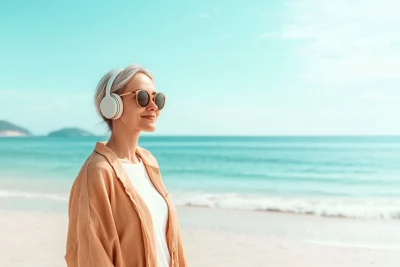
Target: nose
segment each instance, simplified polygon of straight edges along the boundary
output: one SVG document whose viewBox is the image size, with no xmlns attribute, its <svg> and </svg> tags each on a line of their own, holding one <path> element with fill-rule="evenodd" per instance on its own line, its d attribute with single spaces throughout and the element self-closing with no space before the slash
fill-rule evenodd
<svg viewBox="0 0 400 267">
<path fill-rule="evenodd" d="M 149 103 L 146 108 L 146 109 L 150 111 L 154 111 L 158 109 L 158 108 L 154 101 L 155 100 L 153 96 L 150 101 L 149 102 Z"/>
</svg>

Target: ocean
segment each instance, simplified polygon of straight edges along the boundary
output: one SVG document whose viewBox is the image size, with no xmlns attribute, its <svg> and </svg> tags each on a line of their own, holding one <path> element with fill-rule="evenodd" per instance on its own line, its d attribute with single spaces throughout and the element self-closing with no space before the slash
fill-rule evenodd
<svg viewBox="0 0 400 267">
<path fill-rule="evenodd" d="M 400 137 L 174 137 L 142 136 L 138 144 L 152 152 L 158 161 L 164 182 L 176 205 L 246 210 L 295 213 L 322 216 L 380 219 L 400 219 Z M 76 137 L 72 138 L 42 137 L 26 137 L 22 138 L 0 138 L 0 210 L 28 210 L 56 212 L 66 212 L 70 187 L 84 161 L 92 151 L 97 141 L 106 141 L 107 137 Z"/>
</svg>

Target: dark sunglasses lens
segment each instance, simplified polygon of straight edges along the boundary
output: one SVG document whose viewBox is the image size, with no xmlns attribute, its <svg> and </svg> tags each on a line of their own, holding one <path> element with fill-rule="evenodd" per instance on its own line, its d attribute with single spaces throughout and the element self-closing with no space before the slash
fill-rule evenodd
<svg viewBox="0 0 400 267">
<path fill-rule="evenodd" d="M 139 91 L 137 95 L 137 101 L 139 105 L 139 106 L 144 107 L 146 107 L 148 105 L 149 101 L 149 96 L 147 92 L 145 91 Z"/>
<path fill-rule="evenodd" d="M 155 103 L 157 106 L 160 111 L 164 106 L 165 104 L 165 96 L 161 93 L 157 93 L 155 96 Z"/>
</svg>

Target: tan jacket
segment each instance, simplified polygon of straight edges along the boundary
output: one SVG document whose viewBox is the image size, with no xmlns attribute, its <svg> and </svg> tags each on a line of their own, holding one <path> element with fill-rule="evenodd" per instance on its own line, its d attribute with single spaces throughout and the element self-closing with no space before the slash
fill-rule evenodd
<svg viewBox="0 0 400 267">
<path fill-rule="evenodd" d="M 153 228 L 151 216 L 143 200 L 135 190 L 116 155 L 105 144 L 99 142 L 92 153 L 85 162 L 71 188 L 69 203 L 69 221 L 67 237 L 65 258 L 68 267 L 157 267 L 155 244 L 153 236 Z M 142 160 L 155 187 L 164 198 L 168 206 L 168 216 L 166 237 L 171 259 L 171 267 L 186 267 L 187 265 L 184 253 L 176 210 L 162 180 L 159 168 L 156 160 L 149 151 L 139 147 L 136 152 Z"/>
</svg>

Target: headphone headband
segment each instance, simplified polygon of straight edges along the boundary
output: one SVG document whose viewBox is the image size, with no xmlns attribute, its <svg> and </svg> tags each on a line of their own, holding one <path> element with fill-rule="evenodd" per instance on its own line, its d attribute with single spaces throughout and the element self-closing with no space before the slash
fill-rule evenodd
<svg viewBox="0 0 400 267">
<path fill-rule="evenodd" d="M 106 90 L 106 96 L 110 96 L 111 94 L 111 90 L 113 83 L 115 79 L 121 71 L 121 69 L 117 70 L 116 70 L 112 76 L 110 78 L 107 83 Z"/>
</svg>

